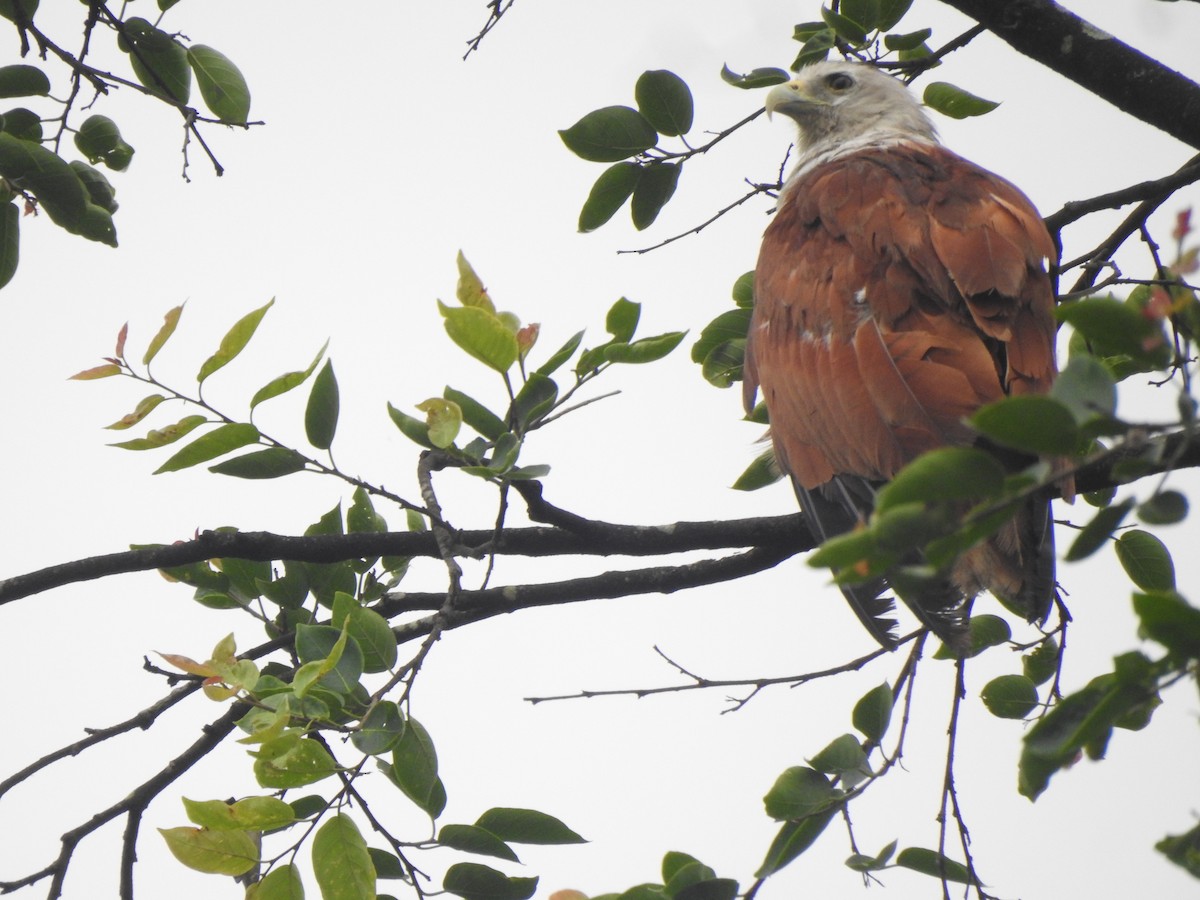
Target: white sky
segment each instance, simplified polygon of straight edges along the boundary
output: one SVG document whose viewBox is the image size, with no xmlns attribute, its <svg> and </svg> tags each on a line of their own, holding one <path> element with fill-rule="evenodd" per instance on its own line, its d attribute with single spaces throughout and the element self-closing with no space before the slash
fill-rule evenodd
<svg viewBox="0 0 1200 900">
<path fill-rule="evenodd" d="M 765 0 L 752 6 L 697 0 L 650 3 L 521 0 L 469 62 L 459 57 L 485 17 L 482 3 L 355 3 L 346 17 L 298 14 L 293 3 L 180 3 L 166 24 L 229 55 L 246 73 L 264 129 L 207 134 L 228 172 L 217 180 L 193 151 L 190 186 L 181 181 L 177 117 L 120 95 L 100 105 L 138 150 L 130 172 L 118 176 L 120 250 L 86 243 L 41 220 L 23 222 L 22 267 L 0 303 L 5 454 L 5 575 L 140 543 L 173 541 L 221 524 L 296 534 L 349 492 L 311 477 L 250 484 L 194 471 L 150 478 L 163 456 L 110 450 L 103 430 L 149 392 L 115 381 L 79 385 L 63 379 L 110 353 L 120 323 L 130 321 L 130 357 L 138 357 L 167 309 L 187 299 L 182 327 L 155 366 L 160 377 L 190 389 L 196 368 L 235 319 L 273 296 L 279 299 L 244 357 L 208 384 L 208 398 L 234 414 L 268 377 L 306 365 L 327 336 L 342 390 L 342 421 L 334 451 L 342 468 L 414 497 L 414 449 L 386 420 L 385 401 L 406 409 L 450 384 L 499 403 L 500 384 L 450 345 L 433 301 L 453 296 L 455 252 L 465 250 L 501 306 L 541 326 L 544 353 L 581 328 L 602 342 L 604 311 L 622 294 L 643 303 L 643 334 L 701 326 L 726 307 L 733 279 L 753 266 L 768 204 L 750 204 L 703 233 L 646 256 L 614 255 L 689 228 L 743 192 L 742 179 L 769 180 L 791 136 L 787 123 L 757 121 L 708 157 L 688 163 L 677 196 L 649 234 L 634 233 L 625 214 L 595 235 L 575 234 L 577 211 L 601 166 L 572 158 L 554 133 L 596 106 L 632 102 L 633 81 L 644 68 L 672 68 L 696 91 L 698 128 L 721 129 L 753 110 L 762 97 L 723 86 L 718 71 L 791 63 L 791 26 L 817 5 Z M 414 711 L 435 737 L 451 801 L 441 821 L 471 822 L 490 805 L 533 806 L 559 816 L 593 843 L 521 853 L 547 893 L 568 886 L 596 894 L 656 879 L 663 851 L 688 851 L 747 886 L 775 830 L 759 799 L 777 775 L 849 728 L 848 704 L 901 667 L 887 658 L 854 678 L 767 693 L 729 716 L 720 692 L 528 706 L 522 697 L 675 682 L 651 646 L 711 678 L 772 676 L 820 669 L 870 650 L 870 640 L 821 577 L 795 559 L 757 578 L 699 591 L 524 613 L 447 635 L 418 683 Z M 1176 689 L 1147 732 L 1115 735 L 1108 760 L 1059 775 L 1035 806 L 1014 793 L 1021 724 L 992 719 L 972 700 L 959 738 L 959 785 L 981 873 L 999 897 L 1181 896 L 1196 884 L 1151 849 L 1163 833 L 1187 830 L 1197 807 L 1195 697 Z M 686 354 L 690 340 L 664 363 L 605 379 L 625 393 L 572 416 L 529 443 L 525 461 L 554 464 L 545 492 L 552 502 L 596 519 L 648 523 L 783 513 L 795 508 L 786 486 L 744 496 L 727 488 L 756 450 L 757 427 L 739 423 L 739 397 L 707 387 Z M 186 591 L 147 573 L 67 588 L 0 608 L 7 673 L 0 769 L 6 774 L 93 726 L 110 725 L 152 702 L 163 686 L 140 670 L 142 655 L 156 649 L 202 657 L 231 628 L 245 648 L 262 639 L 249 621 L 195 607 Z M 1195 151 L 1127 117 L 985 36 L 952 59 L 937 76 L 1004 104 L 983 120 L 937 122 L 949 146 L 1019 183 L 1043 210 L 1173 171 Z M 147 735 L 133 734 L 64 764 L 0 801 L 0 878 L 12 878 L 56 855 L 58 834 L 122 796 L 221 711 L 198 699 Z M 934 846 L 951 667 L 926 662 L 904 764 L 851 810 L 864 853 L 887 844 Z M 149 812 L 140 846 L 139 897 L 240 896 L 235 887 L 176 865 L 152 829 L 186 822 L 177 795 L 205 798 L 255 792 L 243 750 L 232 746 L 178 784 Z M 1065 686 L 1076 688 L 1133 643 L 1128 584 L 1112 560 L 1061 568 L 1074 615 Z M 1196 79 L 1200 6 L 1144 0 L 1122 4 L 1066 4 Z M 832 824 L 816 848 L 770 882 L 759 897 L 860 896 L 843 829 Z M 119 826 L 83 844 L 67 884 L 68 898 L 114 895 Z M 450 475 L 440 481 L 447 515 L 457 527 L 487 527 L 495 512 L 484 492 Z M 501 566 L 498 583 L 567 578 L 627 562 L 562 560 Z M 919 0 L 901 28 L 934 25 L 936 46 L 969 24 L 937 3 Z M 1185 591 L 1198 580 L 1195 520 L 1166 532 Z M 265 428 L 303 441 L 301 392 L 262 410 Z M 898 870 L 887 873 L 888 898 L 932 897 L 931 880 Z M 1117 215 L 1066 232 L 1068 258 L 1095 244 Z M 994 652 L 969 672 L 971 690 L 1019 664 Z M 1174 401 L 1143 389 L 1123 408 L 1141 418 Z M 414 566 L 410 590 L 438 590 L 444 575 L 431 563 Z M 397 794 L 394 815 L 420 835 L 420 820 Z M 1200 201 L 1193 188 L 1163 211 Z M 434 870 L 452 861 L 447 854 L 423 858 Z M 12 37 L 0 62 L 16 61 Z"/>
</svg>

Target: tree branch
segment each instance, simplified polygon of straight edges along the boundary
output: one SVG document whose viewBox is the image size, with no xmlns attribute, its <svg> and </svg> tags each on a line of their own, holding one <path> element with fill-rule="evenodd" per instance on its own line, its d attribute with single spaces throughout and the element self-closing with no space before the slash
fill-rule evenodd
<svg viewBox="0 0 1200 900">
<path fill-rule="evenodd" d="M 1200 150 L 1200 86 L 1049 0 L 941 0 L 945 4 L 978 21 L 1019 52 L 1039 62 L 1139 120 L 1156 127 Z"/>
</svg>

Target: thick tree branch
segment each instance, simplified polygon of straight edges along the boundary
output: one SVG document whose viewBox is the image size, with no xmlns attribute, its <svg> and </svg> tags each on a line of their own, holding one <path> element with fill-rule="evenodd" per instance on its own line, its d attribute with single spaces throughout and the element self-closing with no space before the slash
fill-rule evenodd
<svg viewBox="0 0 1200 900">
<path fill-rule="evenodd" d="M 656 526 L 623 525 L 585 519 L 544 502 L 536 485 L 522 488 L 532 518 L 556 522 L 556 526 L 454 532 L 461 557 L 481 557 L 489 554 L 537 557 L 561 555 L 645 557 L 700 550 L 758 548 L 779 559 L 814 548 L 815 541 L 801 515 L 704 522 L 680 522 Z M 165 546 L 153 546 L 65 563 L 0 581 L 0 605 L 65 585 L 118 574 L 175 567 L 211 559 L 232 558 L 262 561 L 286 560 L 325 563 L 387 555 L 439 557 L 439 551 L 432 533 L 399 532 L 301 537 L 258 532 L 203 532 L 191 541 Z M 1145 459 L 1143 476 L 1200 466 L 1200 434 L 1178 432 L 1141 441 L 1130 441 L 1076 472 L 1078 492 L 1102 490 L 1125 482 L 1113 477 L 1114 466 L 1129 458 Z M 624 586 L 610 589 L 607 582 L 584 579 L 552 585 L 529 585 L 520 590 L 560 592 L 571 584 L 571 599 L 586 599 L 585 592 L 597 586 L 620 592 L 592 594 L 595 598 L 663 591 L 665 573 L 679 573 L 683 567 L 662 567 L 596 576 L 621 580 Z M 518 589 L 509 587 L 462 594 L 466 598 L 478 596 L 485 605 Z M 409 594 L 406 609 L 439 608 L 414 602 L 423 595 Z M 513 609 L 552 601 L 547 600 L 506 606 Z M 473 601 L 464 600 L 463 610 L 469 610 Z M 689 586 L 682 582 L 671 591 Z"/>
<path fill-rule="evenodd" d="M 945 4 L 976 20 L 1019 52 L 1039 62 L 1134 117 L 1161 130 L 1200 150 L 1200 86 L 1049 0 L 941 0 Z"/>
</svg>

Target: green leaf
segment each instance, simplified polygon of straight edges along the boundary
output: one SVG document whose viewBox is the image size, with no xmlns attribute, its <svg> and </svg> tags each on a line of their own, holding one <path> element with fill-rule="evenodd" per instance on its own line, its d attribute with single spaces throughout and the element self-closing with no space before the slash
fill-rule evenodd
<svg viewBox="0 0 1200 900">
<path fill-rule="evenodd" d="M 582 233 L 590 232 L 607 223 L 632 195 L 642 176 L 643 168 L 636 163 L 618 162 L 611 166 L 602 173 L 593 185 L 579 215 L 578 230 Z"/>
<path fill-rule="evenodd" d="M 981 698 L 986 708 L 994 715 L 1001 718 L 1016 719 L 1025 719 L 1038 705 L 1038 698 L 1036 686 L 1026 675 L 1001 675 L 989 681 L 981 691 Z"/>
<path fill-rule="evenodd" d="M 515 862 L 519 862 L 518 856 L 505 842 L 489 831 L 474 825 L 448 824 L 439 829 L 437 841 L 440 845 L 464 852 L 501 858 Z"/>
<path fill-rule="evenodd" d="M 861 45 L 865 43 L 867 30 L 864 26 L 846 16 L 822 6 L 821 15 L 823 19 L 839 38 L 853 45 Z"/>
<path fill-rule="evenodd" d="M 316 683 L 343 695 L 350 695 L 364 672 L 364 660 L 362 650 L 354 639 L 346 640 L 341 650 L 337 648 L 343 637 L 342 629 L 325 625 L 300 625 L 296 627 L 295 650 L 301 663 L 326 663 L 321 668 L 319 678 Z"/>
<path fill-rule="evenodd" d="M 248 886 L 244 900 L 304 900 L 305 895 L 299 869 L 294 864 L 284 864 L 274 867 L 261 881 Z"/>
<path fill-rule="evenodd" d="M 309 367 L 302 371 L 288 372 L 273 379 L 257 391 L 251 400 L 250 405 L 251 411 L 260 404 L 290 391 L 306 381 L 313 373 L 323 357 L 328 347 L 327 340 L 313 360 Z"/>
<path fill-rule="evenodd" d="M 610 363 L 641 364 L 653 362 L 663 358 L 675 349 L 686 336 L 687 332 L 671 332 L 640 339 L 627 344 L 623 343 L 613 343 L 604 348 L 604 359 Z"/>
<path fill-rule="evenodd" d="M 581 331 L 575 334 L 561 347 L 541 366 L 536 370 L 537 374 L 549 376 L 571 358 L 581 343 L 585 332 Z"/>
<path fill-rule="evenodd" d="M 19 231 L 20 211 L 15 203 L 7 202 L 0 209 L 0 289 L 10 282 L 17 269 L 19 261 Z"/>
<path fill-rule="evenodd" d="M 1151 533 L 1137 529 L 1122 532 L 1115 545 L 1116 555 L 1126 573 L 1137 587 L 1145 591 L 1173 591 L 1176 587 L 1174 566 L 1171 556 L 1164 543 Z"/>
<path fill-rule="evenodd" d="M 470 396 L 447 385 L 442 396 L 457 405 L 461 413 L 462 420 L 481 435 L 490 440 L 494 440 L 507 429 L 504 420 Z"/>
<path fill-rule="evenodd" d="M 870 774 L 866 755 L 858 738 L 852 734 L 843 734 L 831 742 L 810 760 L 813 767 L 820 772 L 841 777 L 845 786 L 851 786 Z"/>
<path fill-rule="evenodd" d="M 130 63 L 139 82 L 151 92 L 179 104 L 186 104 L 190 98 L 191 78 L 186 49 L 168 34 L 156 28 L 144 18 L 132 17 L 125 20 L 123 33 L 118 42 L 120 49 L 130 55 Z"/>
<path fill-rule="evenodd" d="M 428 426 L 425 421 L 410 416 L 394 406 L 389 402 L 387 406 L 389 415 L 394 423 L 405 436 L 416 443 L 428 449 L 436 449 L 429 437 Z"/>
<path fill-rule="evenodd" d="M 977 884 L 967 867 L 931 849 L 911 847 L 903 850 L 897 855 L 895 865 L 951 882 L 967 884 Z"/>
<path fill-rule="evenodd" d="M 901 470 L 892 481 L 881 490 L 876 501 L 876 513 L 883 513 L 894 507 L 915 503 L 930 503 L 985 499 L 996 496 L 1003 489 L 1005 472 L 1003 468 L 993 456 L 982 450 L 964 447 L 948 447 L 926 452 Z"/>
<path fill-rule="evenodd" d="M 876 21 L 876 27 L 880 30 L 888 30 L 896 26 L 908 11 L 914 0 L 880 0 L 878 17 Z"/>
<path fill-rule="evenodd" d="M 113 171 L 124 171 L 128 168 L 135 151 L 123 138 L 116 123 L 110 118 L 100 115 L 92 115 L 82 122 L 74 138 L 77 149 L 93 164 L 101 162 Z"/>
<path fill-rule="evenodd" d="M 1061 660 L 1060 649 L 1056 640 L 1052 637 L 1047 637 L 1039 643 L 1036 649 L 1022 656 L 1022 664 L 1023 672 L 1035 685 L 1041 685 L 1048 681 L 1056 674 Z"/>
<path fill-rule="evenodd" d="M 868 32 L 874 30 L 880 14 L 880 0 L 841 0 L 839 7 L 839 12 L 856 23 Z"/>
<path fill-rule="evenodd" d="M 706 325 L 691 350 L 691 358 L 693 362 L 704 363 L 715 348 L 733 341 L 741 341 L 743 348 L 748 332 L 752 309 L 739 307 L 722 313 Z"/>
<path fill-rule="evenodd" d="M 175 331 L 184 308 L 183 304 L 171 309 L 165 314 L 163 324 L 150 342 L 144 355 L 142 361 L 144 365 L 148 365 L 155 357 Z"/>
<path fill-rule="evenodd" d="M 971 416 L 970 423 L 989 438 L 999 444 L 1029 453 L 1049 455 L 1072 455 L 1081 441 L 1073 412 L 1060 401 L 1044 395 L 1024 395 L 1009 397 L 985 406 Z"/>
<path fill-rule="evenodd" d="M 511 412 L 511 419 L 517 432 L 524 433 L 536 426 L 553 407 L 558 397 L 558 388 L 554 381 L 535 372 L 531 374 L 513 401 Z"/>
<path fill-rule="evenodd" d="M 1162 853 L 1172 862 L 1181 867 L 1195 878 L 1200 879 L 1200 823 L 1182 835 L 1167 836 L 1155 844 L 1155 848 Z"/>
<path fill-rule="evenodd" d="M 282 447 L 270 447 L 230 459 L 209 467 L 209 471 L 218 474 L 247 479 L 273 479 L 305 470 L 306 464 L 305 458 L 291 449 Z"/>
<path fill-rule="evenodd" d="M 1060 373 L 1050 391 L 1050 396 L 1064 405 L 1071 411 L 1077 424 L 1082 425 L 1098 417 L 1109 418 L 1115 414 L 1117 394 L 1115 382 L 1108 368 L 1092 355 L 1072 355 L 1066 367 Z"/>
<path fill-rule="evenodd" d="M 743 89 L 755 89 L 787 82 L 792 76 L 785 70 L 772 67 L 760 67 L 743 74 L 735 73 L 727 65 L 723 65 L 721 73 L 722 80 L 735 87 Z"/>
<path fill-rule="evenodd" d="M 119 205 L 115 199 L 115 190 L 105 176 L 97 170 L 83 162 L 74 159 L 69 165 L 84 185 L 91 203 L 100 208 L 111 215 L 117 211 Z"/>
<path fill-rule="evenodd" d="M 441 398 L 430 398 L 416 404 L 416 408 L 426 414 L 427 433 L 430 441 L 436 448 L 443 449 L 452 446 L 460 430 L 463 418 L 461 409 L 452 401 Z"/>
<path fill-rule="evenodd" d="M 608 333 L 612 336 L 614 341 L 625 342 L 632 340 L 640 319 L 641 304 L 634 302 L 622 297 L 617 300 L 607 312 L 605 326 Z"/>
<path fill-rule="evenodd" d="M 251 99 L 247 84 L 242 74 L 234 64 L 220 52 L 205 45 L 195 44 L 186 50 L 187 59 L 205 103 L 217 118 L 231 123 L 245 123 L 248 117 Z"/>
<path fill-rule="evenodd" d="M 312 842 L 312 863 L 315 876 L 321 891 L 322 900 L 375 900 L 375 871 L 366 843 L 354 822 L 349 816 L 340 813 L 327 820 L 317 831 Z"/>
<path fill-rule="evenodd" d="M 21 64 L 16 64 L 0 67 L 0 98 L 6 98 L 49 95 L 50 90 L 50 82 L 47 76 L 36 66 Z"/>
<path fill-rule="evenodd" d="M 922 47 L 932 34 L 932 29 L 924 28 L 917 31 L 903 34 L 889 34 L 884 37 L 884 45 L 888 50 L 897 51 L 910 51 Z"/>
<path fill-rule="evenodd" d="M 399 859 L 394 853 L 375 848 L 368 847 L 368 851 L 370 855 L 377 879 L 398 879 L 407 880 L 409 876 Z"/>
<path fill-rule="evenodd" d="M 1137 515 L 1145 524 L 1158 525 L 1177 524 L 1186 518 L 1189 507 L 1188 499 L 1184 494 L 1173 490 L 1164 490 L 1156 494 L 1137 508 Z"/>
<path fill-rule="evenodd" d="M 392 765 L 389 773 L 395 784 L 420 808 L 435 820 L 445 806 L 445 792 L 438 775 L 438 765 L 436 751 L 428 733 L 420 723 L 410 716 L 403 734 L 393 753 Z"/>
<path fill-rule="evenodd" d="M 891 686 L 885 681 L 861 697 L 853 709 L 852 722 L 855 728 L 869 740 L 876 743 L 882 740 L 889 726 L 894 703 L 894 698 Z"/>
<path fill-rule="evenodd" d="M 39 0 L 0 0 L 0 16 L 16 23 L 19 16 L 23 22 L 32 19 L 39 5 Z"/>
<path fill-rule="evenodd" d="M 817 839 L 837 813 L 838 808 L 834 807 L 807 817 L 797 822 L 788 822 L 784 824 L 770 846 L 763 863 L 755 874 L 756 878 L 765 878 L 783 868 L 807 850 Z"/>
<path fill-rule="evenodd" d="M 683 167 L 682 163 L 657 162 L 645 167 L 633 192 L 631 208 L 633 223 L 638 230 L 643 230 L 653 223 L 661 210 L 674 194 Z"/>
<path fill-rule="evenodd" d="M 777 820 L 798 820 L 825 811 L 839 803 L 843 793 L 835 788 L 826 776 L 811 767 L 790 767 L 782 773 L 764 799 L 767 815 Z"/>
<path fill-rule="evenodd" d="M 635 97 L 639 111 L 660 134 L 671 136 L 683 135 L 691 129 L 694 111 L 692 95 L 686 83 L 674 73 L 666 70 L 651 70 L 645 72 L 639 77 L 635 86 Z"/>
<path fill-rule="evenodd" d="M 672 900 L 734 900 L 739 894 L 739 883 L 733 879 L 713 877 L 691 883 L 681 887 L 672 893 Z M 672 889 L 672 885 L 668 885 L 668 890 Z"/>
<path fill-rule="evenodd" d="M 606 107 L 590 112 L 569 128 L 558 132 L 567 148 L 583 159 L 598 162 L 616 162 L 636 155 L 654 146 L 659 138 L 655 128 L 641 113 L 629 107 L 620 105 Z"/>
<path fill-rule="evenodd" d="M 390 701 L 379 701 L 362 720 L 357 731 L 351 732 L 351 741 L 360 752 L 370 755 L 379 755 L 392 750 L 401 739 L 405 729 L 405 719 L 396 704 Z"/>
<path fill-rule="evenodd" d="M 375 610 L 355 605 L 348 615 L 349 623 L 348 632 L 363 653 L 363 671 L 370 673 L 389 671 L 396 663 L 398 656 L 397 639 L 387 620 Z"/>
<path fill-rule="evenodd" d="M 835 46 L 838 35 L 830 26 L 811 34 L 805 41 L 791 68 L 795 70 L 827 58 L 830 50 Z"/>
<path fill-rule="evenodd" d="M 984 99 L 948 83 L 942 82 L 933 82 L 926 86 L 923 96 L 923 101 L 925 105 L 951 118 L 962 119 L 986 114 L 998 107 L 999 103 Z"/>
<path fill-rule="evenodd" d="M 769 448 L 761 453 L 743 472 L 732 485 L 733 490 L 750 491 L 759 489 L 775 483 L 782 479 L 783 474 L 778 466 L 773 449 Z M 855 556 L 853 561 L 857 561 L 862 556 Z"/>
<path fill-rule="evenodd" d="M 1072 562 L 1081 560 L 1089 556 L 1106 543 L 1131 509 L 1134 502 L 1130 497 L 1120 503 L 1100 509 L 1090 522 L 1080 530 L 1065 555 L 1066 560 Z"/>
<path fill-rule="evenodd" d="M 271 789 L 291 789 L 316 782 L 332 775 L 338 770 L 337 764 L 318 742 L 310 739 L 297 740 L 284 754 L 272 758 L 258 757 L 253 766 L 255 776 L 260 786 Z"/>
<path fill-rule="evenodd" d="M 217 351 L 202 364 L 197 376 L 197 381 L 202 382 L 239 355 L 253 336 L 266 313 L 275 303 L 273 298 L 264 305 L 239 319 L 223 337 Z"/>
<path fill-rule="evenodd" d="M 1200 659 L 1200 611 L 1191 605 L 1179 594 L 1172 592 L 1134 593 L 1133 600 L 1134 609 L 1140 620 L 1140 630 L 1147 637 L 1163 645 L 1174 656 L 1193 660 Z"/>
<path fill-rule="evenodd" d="M 934 654 L 934 659 L 948 659 L 973 658 L 991 647 L 1007 643 L 1011 638 L 1011 628 L 1006 620 L 998 616 L 989 614 L 979 614 L 971 617 L 968 626 L 967 650 L 963 654 L 942 644 Z"/>
<path fill-rule="evenodd" d="M 1111 357 L 1126 357 L 1135 365 L 1123 373 L 1117 372 L 1118 377 L 1162 365 L 1169 359 L 1170 352 L 1161 321 L 1144 315 L 1135 303 L 1127 303 L 1110 296 L 1096 296 L 1063 304 L 1055 308 L 1056 317 L 1061 321 L 1070 324 L 1075 331 L 1084 337 L 1098 356 L 1105 357 L 1111 369 L 1121 361 Z"/>
<path fill-rule="evenodd" d="M 219 800 L 195 801 L 186 798 L 182 799 L 189 820 L 199 826 L 214 830 L 251 830 L 266 831 L 284 827 L 293 823 L 297 818 L 291 805 L 276 797 L 247 797 L 232 803 Z"/>
<path fill-rule="evenodd" d="M 488 831 L 507 842 L 527 844 L 558 844 L 581 843 L 586 841 L 554 816 L 535 810 L 518 808 L 491 808 L 481 815 L 474 825 Z"/>
<path fill-rule="evenodd" d="M 173 855 L 188 868 L 207 873 L 232 876 L 242 875 L 257 865 L 259 853 L 255 842 L 247 831 L 212 831 L 182 826 L 168 829 L 158 829 Z"/>
<path fill-rule="evenodd" d="M 449 307 L 439 301 L 439 308 L 444 318 L 445 329 L 453 342 L 473 357 L 499 372 L 507 372 L 516 361 L 520 353 L 516 336 L 497 315 L 477 306 Z"/>
<path fill-rule="evenodd" d="M 41 119 L 38 114 L 27 108 L 19 107 L 5 111 L 0 118 L 0 129 L 20 139 L 37 143 L 42 142 L 44 135 Z M 0 197 L 5 202 L 11 199 L 11 191 L 3 188 L 0 192 Z"/>
<path fill-rule="evenodd" d="M 156 470 L 154 474 L 177 471 L 208 461 L 244 446 L 255 443 L 259 440 L 260 435 L 256 427 L 247 423 L 226 423 L 203 435 L 180 449 Z"/>
<path fill-rule="evenodd" d="M 58 155 L 35 142 L 24 140 L 6 132 L 0 132 L 0 175 L 10 180 L 15 186 L 34 194 L 40 206 L 54 223 L 72 233 L 113 246 L 117 244 L 115 228 L 109 213 L 91 202 L 87 189 L 74 169 Z"/>
<path fill-rule="evenodd" d="M 528 900 L 537 890 L 538 878 L 511 877 L 489 867 L 475 863 L 456 863 L 448 869 L 443 879 L 443 890 L 469 900 Z"/>
</svg>

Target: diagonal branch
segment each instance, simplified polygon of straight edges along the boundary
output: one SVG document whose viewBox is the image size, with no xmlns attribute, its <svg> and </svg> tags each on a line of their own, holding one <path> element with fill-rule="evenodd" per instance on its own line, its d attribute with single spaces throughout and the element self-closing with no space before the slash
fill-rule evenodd
<svg viewBox="0 0 1200 900">
<path fill-rule="evenodd" d="M 1155 127 L 1200 150 L 1200 86 L 1050 0 L 941 0 L 945 4 L 978 21 L 1019 52 L 1044 65 L 1139 120 Z"/>
</svg>

